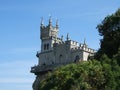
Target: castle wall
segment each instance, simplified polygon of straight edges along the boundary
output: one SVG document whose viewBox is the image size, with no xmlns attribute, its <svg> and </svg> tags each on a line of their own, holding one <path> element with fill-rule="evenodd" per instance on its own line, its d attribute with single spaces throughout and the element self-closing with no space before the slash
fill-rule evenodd
<svg viewBox="0 0 120 90">
<path fill-rule="evenodd" d="M 55 61 L 56 59 L 55 63 L 62 63 L 60 64 L 67 62 L 66 59 L 66 55 L 67 51 L 66 53 L 66 48 L 65 44 L 61 44 L 57 45 L 54 49 Z"/>
<path fill-rule="evenodd" d="M 42 43 L 41 48 L 41 52 L 43 52 L 48 51 L 54 49 L 52 48 L 53 46 L 54 40 L 50 39 L 45 39 L 47 40 L 43 40 Z M 46 45 L 49 44 L 48 48 L 45 49 L 45 43 Z"/>
<path fill-rule="evenodd" d="M 88 60 L 88 57 L 90 53 L 85 51 L 83 53 L 84 58 L 83 56 L 83 60 L 86 61 Z"/>
<path fill-rule="evenodd" d="M 55 61 L 54 55 L 52 51 L 47 51 L 49 52 L 41 53 L 40 52 L 39 59 L 39 65 L 49 65 L 54 63 Z"/>
<path fill-rule="evenodd" d="M 73 61 L 77 60 L 79 57 L 79 61 L 82 60 L 83 60 L 83 54 L 81 50 L 76 50 L 72 51 L 72 55 L 71 53 L 72 57 L 71 60 L 72 58 L 72 62 Z"/>
</svg>

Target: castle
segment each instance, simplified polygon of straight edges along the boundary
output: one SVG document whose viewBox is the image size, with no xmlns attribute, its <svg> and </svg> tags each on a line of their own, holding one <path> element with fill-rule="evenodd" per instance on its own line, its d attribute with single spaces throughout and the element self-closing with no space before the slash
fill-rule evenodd
<svg viewBox="0 0 120 90">
<path fill-rule="evenodd" d="M 59 27 L 58 22 L 58 20 L 57 19 L 56 24 L 54 27 L 52 24 L 52 20 L 53 19 L 49 18 L 49 23 L 46 27 L 43 23 L 43 19 L 42 19 L 40 27 L 40 31 L 41 47 L 41 51 L 38 51 L 36 55 L 38 59 L 38 65 L 35 65 L 35 66 L 31 68 L 31 72 L 35 74 L 37 76 L 35 82 L 33 84 L 33 90 L 37 90 L 37 86 L 41 77 L 44 77 L 44 74 L 48 72 L 49 71 L 53 71 L 55 67 L 62 66 L 60 65 L 65 65 L 70 63 L 82 61 L 87 61 L 89 57 L 89 56 L 93 56 L 95 52 L 95 50 L 90 48 L 89 49 L 85 42 L 85 40 L 83 44 L 79 44 L 79 43 L 70 39 L 68 34 L 67 33 L 66 41 L 63 40 L 63 35 L 60 39 L 58 36 Z"/>
</svg>

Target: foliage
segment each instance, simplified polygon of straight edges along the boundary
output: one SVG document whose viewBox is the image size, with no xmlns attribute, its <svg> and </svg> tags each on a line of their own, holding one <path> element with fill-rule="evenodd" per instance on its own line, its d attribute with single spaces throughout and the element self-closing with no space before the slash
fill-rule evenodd
<svg viewBox="0 0 120 90">
<path fill-rule="evenodd" d="M 101 45 L 99 50 L 97 54 L 97 59 L 98 59 L 105 53 L 108 57 L 112 58 L 116 53 L 117 55 L 118 49 L 120 46 L 120 9 L 118 9 L 115 13 L 106 17 L 105 18 L 102 22 L 102 23 L 97 26 L 99 32 L 99 36 L 100 34 L 103 38 L 101 40 Z"/>
<path fill-rule="evenodd" d="M 82 62 L 75 64 L 68 64 L 70 65 L 63 66 L 57 69 L 53 72 L 48 74 L 48 77 L 42 80 L 39 86 L 39 90 L 117 90 L 117 88 L 119 88 L 119 79 L 118 79 L 120 75 L 120 70 L 118 64 L 115 68 L 114 66 L 114 70 L 112 70 L 113 66 L 112 68 L 111 65 L 107 63 L 100 63 L 99 61 L 93 60 L 91 61 L 86 62 Z M 105 57 L 102 58 L 106 59 Z M 116 81 L 117 79 L 118 81 Z"/>
<path fill-rule="evenodd" d="M 118 50 L 118 53 L 114 55 L 113 59 L 116 59 L 118 64 L 119 64 L 120 67 L 120 47 Z"/>
</svg>

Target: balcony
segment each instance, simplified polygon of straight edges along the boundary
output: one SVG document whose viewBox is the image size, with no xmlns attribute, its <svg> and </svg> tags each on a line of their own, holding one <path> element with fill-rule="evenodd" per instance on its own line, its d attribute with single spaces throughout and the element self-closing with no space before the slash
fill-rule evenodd
<svg viewBox="0 0 120 90">
<path fill-rule="evenodd" d="M 31 67 L 31 71 L 29 72 L 33 73 L 38 74 L 36 73 L 41 73 L 49 71 L 52 71 L 57 67 L 68 64 L 69 63 L 64 63 L 60 64 L 56 64 L 46 65 L 40 65 L 42 66 L 39 65 Z"/>
</svg>

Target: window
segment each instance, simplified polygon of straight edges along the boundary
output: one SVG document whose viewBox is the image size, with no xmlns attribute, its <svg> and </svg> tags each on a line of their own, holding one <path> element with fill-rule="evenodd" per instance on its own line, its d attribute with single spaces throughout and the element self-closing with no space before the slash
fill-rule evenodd
<svg viewBox="0 0 120 90">
<path fill-rule="evenodd" d="M 46 44 L 44 44 L 44 50 L 46 50 Z"/>
<path fill-rule="evenodd" d="M 49 50 L 49 44 L 44 44 L 44 50 Z"/>
<path fill-rule="evenodd" d="M 49 50 L 49 44 L 47 44 L 47 50 Z"/>
<path fill-rule="evenodd" d="M 76 55 L 74 62 L 78 62 L 80 58 L 79 55 Z"/>
</svg>

